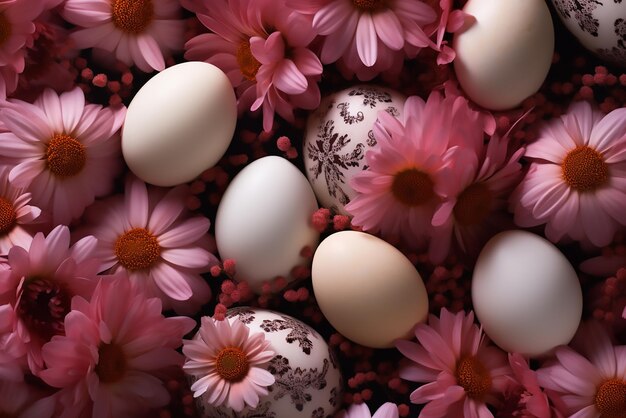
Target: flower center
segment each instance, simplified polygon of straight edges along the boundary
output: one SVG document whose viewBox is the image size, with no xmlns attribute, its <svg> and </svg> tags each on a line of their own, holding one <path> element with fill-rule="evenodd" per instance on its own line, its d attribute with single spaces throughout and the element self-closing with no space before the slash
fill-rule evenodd
<svg viewBox="0 0 626 418">
<path fill-rule="evenodd" d="M 578 146 L 567 154 L 561 166 L 564 180 L 572 188 L 580 192 L 592 191 L 605 184 L 609 177 L 609 168 L 604 159 L 601 153 L 587 146 Z"/>
<path fill-rule="evenodd" d="M 28 330 L 36 334 L 46 341 L 50 340 L 55 335 L 62 335 L 64 332 L 64 319 L 67 313 L 70 312 L 72 295 L 59 282 L 43 278 L 33 277 L 25 280 L 22 289 L 21 297 L 18 305 L 17 312 Z"/>
<path fill-rule="evenodd" d="M 124 32 L 131 34 L 138 34 L 143 32 L 152 21 L 154 16 L 154 8 L 152 0 L 113 0 L 111 6 L 112 20 L 115 26 Z"/>
<path fill-rule="evenodd" d="M 98 349 L 99 358 L 98 363 L 95 368 L 95 371 L 98 376 L 100 381 L 104 383 L 113 383 L 119 381 L 125 374 L 127 367 L 126 357 L 121 347 L 114 343 L 109 344 L 101 344 Z"/>
<path fill-rule="evenodd" d="M 600 418 L 626 418 L 626 381 L 615 378 L 604 381 L 598 388 L 595 398 L 595 406 L 602 414 Z"/>
<path fill-rule="evenodd" d="M 492 384 L 492 380 L 488 370 L 485 367 L 479 360 L 472 356 L 462 358 L 457 364 L 455 374 L 458 384 L 466 391 L 468 398 L 479 400 L 483 400 L 491 389 Z"/>
<path fill-rule="evenodd" d="M 237 347 L 226 347 L 217 354 L 216 361 L 216 371 L 222 378 L 230 382 L 236 382 L 240 381 L 248 374 L 249 368 L 249 364 L 247 356 L 241 348 Z"/>
<path fill-rule="evenodd" d="M 2 45 L 11 37 L 12 31 L 12 26 L 11 24 L 4 13 L 0 13 L 0 45 Z"/>
<path fill-rule="evenodd" d="M 12 229 L 16 222 L 16 213 L 12 203 L 8 200 L 0 196 L 0 236 L 6 234 Z"/>
<path fill-rule="evenodd" d="M 55 175 L 59 177 L 65 178 L 74 176 L 82 170 L 86 162 L 86 156 L 85 147 L 79 142 L 71 136 L 64 134 L 55 134 L 47 145 L 45 157 L 47 162 L 48 169 Z"/>
<path fill-rule="evenodd" d="M 395 174 L 391 188 L 392 193 L 395 198 L 406 206 L 413 207 L 419 206 L 427 202 L 434 197 L 434 183 L 428 174 L 414 168 L 410 168 Z"/>
<path fill-rule="evenodd" d="M 352 0 L 353 5 L 358 9 L 368 12 L 377 11 L 384 8 L 387 4 L 389 0 Z"/>
<path fill-rule="evenodd" d="M 156 237 L 144 228 L 134 228 L 119 236 L 115 243 L 114 251 L 117 258 L 121 265 L 128 270 L 139 270 L 151 267 L 160 257 L 161 248 Z"/>
<path fill-rule="evenodd" d="M 261 65 L 261 63 L 252 55 L 249 41 L 242 41 L 237 49 L 236 58 L 241 72 L 245 78 L 249 80 L 254 81 L 257 73 Z"/>
<path fill-rule="evenodd" d="M 483 183 L 474 183 L 465 189 L 459 196 L 453 211 L 455 219 L 460 225 L 466 226 L 480 224 L 486 218 L 490 211 L 492 200 L 492 194 L 488 187 Z"/>
</svg>

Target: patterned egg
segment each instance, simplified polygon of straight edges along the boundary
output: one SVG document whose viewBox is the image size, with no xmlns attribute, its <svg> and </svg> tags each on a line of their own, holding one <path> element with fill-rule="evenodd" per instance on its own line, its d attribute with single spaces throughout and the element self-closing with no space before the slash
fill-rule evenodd
<svg viewBox="0 0 626 418">
<path fill-rule="evenodd" d="M 342 379 L 339 367 L 332 351 L 321 335 L 308 325 L 290 316 L 273 311 L 256 308 L 240 307 L 228 310 L 226 317 L 231 323 L 237 318 L 248 327 L 251 333 L 263 332 L 276 356 L 265 366 L 276 379 L 266 396 L 262 396 L 256 408 L 247 407 L 238 413 L 225 406 L 215 407 L 206 402 L 207 392 L 198 399 L 198 407 L 204 418 L 331 418 L 340 405 L 342 390 Z"/>
<path fill-rule="evenodd" d="M 373 85 L 358 85 L 332 94 L 323 98 L 319 108 L 309 116 L 305 134 L 303 154 L 307 177 L 321 206 L 335 209 L 340 213 L 347 214 L 344 207 L 357 193 L 349 186 L 349 181 L 360 171 L 366 169 L 365 152 L 376 144 L 372 129 L 379 111 L 386 111 L 398 118 L 402 114 L 405 96 L 393 90 Z"/>
<path fill-rule="evenodd" d="M 607 61 L 626 66 L 626 3 L 622 0 L 552 0 L 560 18 L 569 30 L 581 43 L 584 47 Z"/>
</svg>

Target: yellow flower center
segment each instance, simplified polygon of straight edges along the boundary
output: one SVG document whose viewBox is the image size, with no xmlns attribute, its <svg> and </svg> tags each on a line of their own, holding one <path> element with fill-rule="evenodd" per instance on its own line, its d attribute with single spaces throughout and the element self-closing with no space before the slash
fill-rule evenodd
<svg viewBox="0 0 626 418">
<path fill-rule="evenodd" d="M 563 178 L 568 185 L 573 189 L 580 192 L 592 191 L 605 184 L 609 178 L 609 168 L 601 153 L 590 147 L 586 146 L 578 146 L 567 154 L 561 166 Z"/>
<path fill-rule="evenodd" d="M 74 176 L 81 172 L 85 165 L 86 161 L 86 154 L 85 147 L 78 141 L 69 135 L 63 134 L 55 134 L 47 145 L 45 155 L 48 169 L 58 177 L 65 178 Z"/>
<path fill-rule="evenodd" d="M 626 418 L 626 381 L 615 378 L 604 381 L 599 387 L 598 387 L 594 402 L 596 407 L 601 413 L 601 418 Z"/>
<path fill-rule="evenodd" d="M 216 355 L 216 371 L 222 378 L 230 382 L 236 382 L 240 381 L 247 376 L 249 369 L 249 364 L 247 356 L 241 348 L 237 347 L 225 347 Z"/>
<path fill-rule="evenodd" d="M 410 207 L 417 207 L 431 200 L 434 196 L 434 183 L 428 174 L 415 168 L 411 168 L 399 172 L 395 175 L 392 183 L 391 190 L 394 197 L 403 204 Z"/>
<path fill-rule="evenodd" d="M 154 14 L 154 8 L 152 0 L 113 0 L 111 6 L 112 20 L 115 26 L 124 32 L 131 34 L 139 34 L 143 32 L 153 20 Z"/>
<path fill-rule="evenodd" d="M 358 9 L 364 11 L 368 12 L 377 11 L 386 7 L 389 0 L 352 0 L 353 5 Z"/>
<path fill-rule="evenodd" d="M 114 251 L 117 258 L 121 265 L 128 270 L 132 271 L 145 269 L 151 267 L 160 257 L 161 248 L 156 237 L 144 228 L 134 228 L 119 236 L 115 243 Z"/>
<path fill-rule="evenodd" d="M 0 235 L 3 235 L 9 232 L 14 226 L 16 222 L 16 213 L 13 204 L 8 200 L 0 196 Z"/>
<path fill-rule="evenodd" d="M 115 383 L 124 377 L 127 369 L 127 362 L 122 347 L 114 343 L 109 344 L 101 344 L 98 349 L 99 358 L 96 366 L 95 371 L 102 383 Z"/>
<path fill-rule="evenodd" d="M 484 221 L 490 212 L 493 195 L 487 186 L 483 183 L 475 183 L 466 188 L 459 196 L 453 211 L 455 219 L 460 225 L 467 226 L 480 224 Z"/>
<path fill-rule="evenodd" d="M 253 55 L 251 51 L 249 41 L 242 41 L 237 50 L 236 57 L 240 70 L 244 77 L 249 80 L 254 81 L 261 64 Z"/>
<path fill-rule="evenodd" d="M 488 370 L 486 368 L 479 360 L 472 356 L 463 357 L 457 364 L 455 375 L 459 386 L 460 386 L 464 389 L 468 397 L 479 401 L 484 399 L 491 389 L 492 385 L 492 380 Z"/>
<path fill-rule="evenodd" d="M 0 45 L 2 45 L 11 37 L 12 33 L 12 26 L 10 22 L 4 13 L 0 13 Z"/>
</svg>

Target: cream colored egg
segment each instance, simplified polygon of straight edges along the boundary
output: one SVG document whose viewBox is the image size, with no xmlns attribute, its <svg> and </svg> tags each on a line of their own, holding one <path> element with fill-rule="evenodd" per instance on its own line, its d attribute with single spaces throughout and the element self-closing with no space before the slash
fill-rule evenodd
<svg viewBox="0 0 626 418">
<path fill-rule="evenodd" d="M 582 293 L 580 284 L 574 269 L 562 253 L 551 243 L 539 236 L 526 231 L 517 230 L 503 232 L 492 238 L 482 250 L 475 266 L 472 282 L 472 299 L 475 312 L 487 335 L 504 350 L 534 357 L 549 353 L 556 346 L 569 343 L 578 328 L 582 313 Z"/>
<path fill-rule="evenodd" d="M 459 82 L 466 94 L 476 103 L 490 110 L 503 110 L 513 108 L 538 90 L 547 76 L 551 64 L 554 48 L 554 31 L 550 12 L 544 0 L 469 0 L 463 10 L 474 17 L 475 21 L 466 28 L 455 35 L 452 46 L 456 52 L 454 67 Z"/>
<path fill-rule="evenodd" d="M 231 84 L 225 74 L 215 66 L 202 62 L 186 62 L 168 68 L 151 78 L 136 94 L 129 105 L 122 133 L 122 150 L 125 161 L 134 174 L 146 182 L 160 186 L 172 186 L 190 181 L 217 163 L 226 151 L 232 139 L 237 120 L 236 98 Z"/>
<path fill-rule="evenodd" d="M 343 231 L 331 235 L 320 244 L 314 256 L 312 268 L 312 279 L 315 296 L 321 311 L 335 329 L 348 338 L 362 345 L 374 348 L 383 348 L 392 347 L 395 339 L 408 338 L 416 324 L 424 320 L 428 312 L 428 298 L 424 284 L 419 274 L 411 262 L 396 248 L 375 236 L 355 231 Z"/>
<path fill-rule="evenodd" d="M 315 196 L 305 176 L 292 164 L 286 159 L 275 156 L 269 156 L 254 161 L 237 174 L 228 187 L 219 205 L 215 222 L 215 236 L 219 254 L 222 259 L 234 259 L 236 264 L 237 277 L 246 280 L 254 291 L 260 292 L 264 281 L 270 281 L 279 275 L 291 281 L 290 273 L 294 266 L 306 264 L 307 260 L 300 255 L 302 249 L 307 246 L 314 250 L 319 240 L 319 233 L 311 226 L 311 216 L 318 208 Z"/>
</svg>

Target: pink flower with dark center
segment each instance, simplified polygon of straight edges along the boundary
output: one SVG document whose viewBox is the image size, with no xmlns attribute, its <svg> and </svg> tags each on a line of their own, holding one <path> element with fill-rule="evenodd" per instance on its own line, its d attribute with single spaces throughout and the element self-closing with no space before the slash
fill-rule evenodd
<svg viewBox="0 0 626 418">
<path fill-rule="evenodd" d="M 124 197 L 116 196 L 94 205 L 85 216 L 92 222 L 86 231 L 98 238 L 97 254 L 102 260 L 100 271 L 126 271 L 129 279 L 147 297 L 161 298 L 164 309 L 174 308 L 178 313 L 193 314 L 211 298 L 210 288 L 200 273 L 209 271 L 211 266 L 217 263 L 216 257 L 208 251 L 207 234 L 210 224 L 209 219 L 199 216 L 186 219 L 184 198 L 189 193 L 185 186 L 174 187 L 164 194 L 162 189 L 147 189 L 145 183 L 133 177 L 128 177 Z"/>
<path fill-rule="evenodd" d="M 419 415 L 423 418 L 455 417 L 478 418 L 492 418 L 493 414 L 487 409 L 487 404 L 497 404 L 497 395 L 505 390 L 511 379 L 511 371 L 504 353 L 496 347 L 487 345 L 483 333 L 474 322 L 474 314 L 461 312 L 453 314 L 443 308 L 439 319 L 431 314 L 427 324 L 418 324 L 414 330 L 419 344 L 404 340 L 396 340 L 396 348 L 412 362 L 400 368 L 400 377 L 412 381 L 427 382 L 410 395 L 411 402 L 420 404 L 427 403 Z"/>
<path fill-rule="evenodd" d="M 96 239 L 92 237 L 85 237 L 70 247 L 70 230 L 64 225 L 59 225 L 45 237 L 41 232 L 35 235 L 29 247 L 25 248 L 15 246 L 9 251 L 8 258 L 9 269 L 0 270 L 0 304 L 13 306 L 17 319 L 13 330 L 27 346 L 28 366 L 35 375 L 44 366 L 40 351 L 42 345 L 55 335 L 62 335 L 64 331 L 64 317 L 69 312 L 71 297 L 78 295 L 89 298 L 96 284 L 98 267 L 101 261 L 95 258 Z"/>
<path fill-rule="evenodd" d="M 174 51 L 182 50 L 185 24 L 179 17 L 181 4 L 176 0 L 67 0 L 62 11 L 63 18 L 80 27 L 72 36 L 78 48 L 82 49 L 94 47 L 114 53 L 116 58 L 128 65 L 135 65 L 143 72 L 160 71 L 165 68 L 165 57 Z"/>
<path fill-rule="evenodd" d="M 530 170 L 512 196 L 510 202 L 515 211 L 515 221 L 519 226 L 526 227 L 546 224 L 545 235 L 555 243 L 566 236 L 578 241 L 588 242 L 599 247 L 608 245 L 619 227 L 626 225 L 626 213 L 623 209 L 626 204 L 626 108 L 617 109 L 605 116 L 591 108 L 588 102 L 575 102 L 566 114 L 547 123 L 540 132 L 539 139 L 527 146 L 525 156 L 531 160 Z"/>
<path fill-rule="evenodd" d="M 0 380 L 0 398 L 3 402 L 0 402 L 0 416 L 10 418 L 49 418 L 53 416 L 55 401 L 54 395 L 45 397 L 40 393 L 40 390 L 26 383 L 19 383 L 4 381 Z"/>
<path fill-rule="evenodd" d="M 120 158 L 120 141 L 118 131 L 125 115 L 125 107 L 114 110 L 97 105 L 85 104 L 84 93 L 78 87 L 59 96 L 48 88 L 33 105 L 16 99 L 6 103 L 0 111 L 0 120 L 10 132 L 0 133 L 0 154 L 7 157 L 12 168 L 8 176 L 11 184 L 32 193 L 32 202 L 50 214 L 54 225 L 67 224 L 81 215 L 86 207 L 94 202 L 95 198 L 108 194 L 112 191 L 114 179 L 121 167 Z"/>
<path fill-rule="evenodd" d="M 148 299 L 134 291 L 127 279 L 120 277 L 101 281 L 96 288 L 90 302 L 79 296 L 72 298 L 71 311 L 65 318 L 65 336 L 55 336 L 41 350 L 47 368 L 39 373 L 44 382 L 61 390 L 57 395 L 61 417 L 88 416 L 103 418 L 138 416 L 149 409 L 165 405 L 169 400 L 169 394 L 159 376 L 167 367 L 182 366 L 183 358 L 176 350 L 182 343 L 182 337 L 194 327 L 195 321 L 186 317 L 162 317 L 160 300 L 156 298 Z"/>
<path fill-rule="evenodd" d="M 191 387 L 195 398 L 207 393 L 202 399 L 214 406 L 225 404 L 237 412 L 241 411 L 246 406 L 254 408 L 258 405 L 259 397 L 269 394 L 267 388 L 275 383 L 275 377 L 263 367 L 274 357 L 274 352 L 263 333 L 251 333 L 246 325 L 236 318 L 231 324 L 228 320 L 219 321 L 209 317 L 202 317 L 200 330 L 194 340 L 184 340 L 183 352 L 187 358 L 183 367 L 186 373 L 194 377 L 195 381 Z"/>
<path fill-rule="evenodd" d="M 390 402 L 388 402 L 382 405 L 372 416 L 369 409 L 365 403 L 351 405 L 347 411 L 343 411 L 339 413 L 338 418 L 399 418 L 398 406 Z"/>
</svg>

